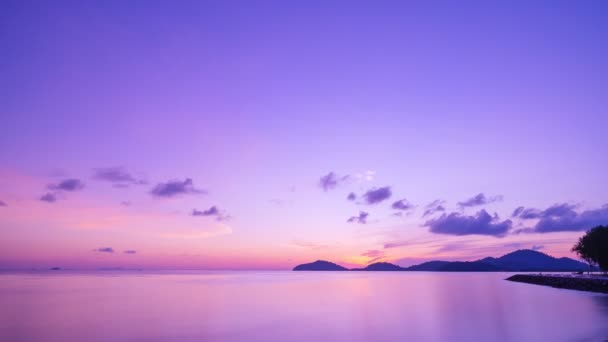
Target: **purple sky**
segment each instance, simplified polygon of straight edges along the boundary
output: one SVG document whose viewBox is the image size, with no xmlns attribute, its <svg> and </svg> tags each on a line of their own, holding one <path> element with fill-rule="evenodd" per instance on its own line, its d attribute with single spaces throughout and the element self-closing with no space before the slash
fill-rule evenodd
<svg viewBox="0 0 608 342">
<path fill-rule="evenodd" d="M 388 260 L 405 264 L 431 259 L 469 259 L 535 247 L 553 255 L 571 256 L 570 247 L 589 225 L 608 223 L 608 141 L 605 137 L 608 124 L 608 4 L 604 1 L 467 1 L 463 2 L 363 1 L 154 1 L 3 1 L 0 5 L 0 221 L 0 268 L 63 266 L 69 267 L 288 268 L 297 263 L 322 258 L 346 264 L 364 264 L 372 260 Z"/>
</svg>

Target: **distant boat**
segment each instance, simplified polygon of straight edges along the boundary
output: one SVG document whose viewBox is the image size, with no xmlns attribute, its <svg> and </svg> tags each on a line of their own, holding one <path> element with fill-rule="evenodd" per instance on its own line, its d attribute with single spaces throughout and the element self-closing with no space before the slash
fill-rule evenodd
<svg viewBox="0 0 608 342">
<path fill-rule="evenodd" d="M 363 268 L 355 268 L 350 271 L 422 271 L 445 272 L 580 272 L 590 270 L 588 265 L 570 258 L 556 258 L 540 252 L 532 250 L 518 250 L 502 256 L 498 258 L 488 257 L 479 260 L 467 262 L 457 261 L 431 261 L 405 268 L 397 265 L 386 262 L 380 262 L 371 264 Z M 298 265 L 292 270 L 296 271 L 341 271 L 349 269 L 331 262 L 319 260 L 313 263 Z"/>
</svg>

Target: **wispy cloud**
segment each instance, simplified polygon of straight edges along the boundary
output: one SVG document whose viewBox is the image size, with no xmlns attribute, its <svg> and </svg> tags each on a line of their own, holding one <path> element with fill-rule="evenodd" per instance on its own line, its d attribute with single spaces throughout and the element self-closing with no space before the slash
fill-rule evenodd
<svg viewBox="0 0 608 342">
<path fill-rule="evenodd" d="M 434 214 L 435 213 L 439 212 L 443 212 L 446 210 L 444 206 L 445 202 L 446 201 L 440 200 L 439 199 L 430 203 L 425 206 L 425 210 L 422 216 L 423 218 Z"/>
<path fill-rule="evenodd" d="M 98 248 L 94 250 L 95 252 L 110 253 L 114 253 L 114 249 L 110 247 L 101 247 L 103 248 Z"/>
<path fill-rule="evenodd" d="M 368 191 L 362 196 L 365 202 L 365 203 L 370 205 L 379 203 L 390 198 L 392 194 L 391 189 L 388 185 L 384 187 L 378 188 L 374 188 Z"/>
<path fill-rule="evenodd" d="M 410 245 L 413 243 L 406 241 L 394 241 L 392 242 L 384 243 L 383 248 L 387 249 L 394 248 L 396 248 Z"/>
<path fill-rule="evenodd" d="M 48 185 L 48 189 L 58 191 L 70 191 L 68 192 L 80 190 L 84 188 L 84 183 L 78 179 L 66 179 L 56 184 L 52 184 Z"/>
<path fill-rule="evenodd" d="M 0 207 L 6 207 L 7 205 L 4 201 L 0 200 Z"/>
<path fill-rule="evenodd" d="M 521 207 L 516 208 L 512 214 L 512 217 L 515 217 L 523 219 L 533 219 L 540 218 L 542 211 L 537 209 L 531 208 L 526 208 L 522 206 L 519 206 Z"/>
<path fill-rule="evenodd" d="M 369 215 L 367 212 L 361 211 L 360 211 L 359 215 L 350 217 L 347 221 L 349 223 L 354 223 L 365 224 L 367 223 L 367 219 Z"/>
<path fill-rule="evenodd" d="M 122 253 L 127 254 L 135 254 L 138 252 L 135 250 L 126 250 Z"/>
<path fill-rule="evenodd" d="M 219 210 L 216 206 L 213 206 L 205 210 L 200 211 L 202 210 L 193 209 L 192 213 L 190 214 L 193 216 L 210 216 L 214 217 L 219 221 L 223 221 L 227 220 L 231 217 L 224 212 Z"/>
<path fill-rule="evenodd" d="M 369 250 L 361 254 L 362 256 L 371 257 L 369 258 L 374 258 L 379 256 L 383 256 L 385 254 L 383 251 L 379 250 Z"/>
<path fill-rule="evenodd" d="M 294 246 L 300 247 L 303 248 L 309 248 L 313 250 L 323 249 L 328 247 L 328 245 L 320 244 L 309 241 L 301 240 L 294 240 L 290 243 Z"/>
<path fill-rule="evenodd" d="M 130 185 L 140 185 L 148 183 L 145 180 L 137 178 L 130 173 L 123 167 L 108 167 L 104 168 L 98 168 L 94 169 L 93 178 L 97 180 L 104 181 L 112 183 L 114 187 L 127 187 Z"/>
<path fill-rule="evenodd" d="M 159 197 L 169 198 L 181 195 L 188 194 L 200 194 L 207 193 L 203 190 L 197 189 L 194 185 L 192 179 L 188 178 L 183 181 L 176 180 L 172 180 L 164 183 L 159 183 L 152 189 L 150 193 L 154 196 Z"/>
<path fill-rule="evenodd" d="M 195 216 L 211 216 L 218 215 L 219 213 L 219 211 L 216 206 L 213 206 L 208 209 L 201 211 L 195 209 L 192 211 L 192 215 Z"/>
<path fill-rule="evenodd" d="M 395 201 L 391 206 L 391 208 L 397 210 L 406 211 L 414 208 L 415 206 L 410 203 L 405 199 L 400 199 L 402 200 Z"/>
<path fill-rule="evenodd" d="M 344 176 L 339 176 L 333 172 L 329 172 L 329 173 L 321 177 L 320 178 L 318 184 L 324 191 L 328 191 L 333 189 L 335 188 L 340 184 L 347 180 L 348 180 L 349 176 L 348 175 Z"/>
<path fill-rule="evenodd" d="M 363 172 L 354 174 L 354 178 L 361 181 L 370 181 L 374 180 L 375 176 L 376 176 L 376 172 L 371 170 L 370 170 Z"/>
<path fill-rule="evenodd" d="M 56 202 L 57 198 L 55 194 L 51 193 L 47 193 L 45 194 L 39 198 L 40 201 L 49 202 L 47 203 L 52 203 Z"/>
<path fill-rule="evenodd" d="M 371 259 L 366 262 L 369 264 L 377 262 L 385 258 L 386 258 L 385 252 L 380 250 L 369 250 L 365 252 L 360 255 Z"/>
<path fill-rule="evenodd" d="M 569 231 L 584 231 L 592 228 L 596 226 L 608 223 L 608 204 L 598 208 L 581 211 L 577 211 L 578 206 L 573 204 L 563 203 L 553 205 L 544 210 L 520 207 L 514 211 L 513 216 L 525 220 L 538 219 L 538 222 L 531 228 L 526 228 L 519 230 L 519 232 L 528 233 L 536 232 L 543 233 Z"/>
<path fill-rule="evenodd" d="M 471 216 L 466 216 L 456 212 L 442 215 L 438 218 L 427 221 L 424 226 L 428 227 L 431 232 L 440 234 L 457 235 L 486 235 L 498 237 L 504 237 L 513 225 L 511 220 L 500 221 L 497 215 L 491 216 L 484 209 Z"/>
<path fill-rule="evenodd" d="M 353 192 L 352 192 L 348 194 L 347 199 L 347 200 L 351 201 L 355 201 L 357 197 L 357 195 Z"/>
<path fill-rule="evenodd" d="M 504 200 L 502 195 L 487 197 L 484 193 L 480 193 L 476 195 L 464 201 L 458 202 L 458 205 L 462 208 L 467 207 L 471 207 L 489 204 L 495 202 Z"/>
</svg>

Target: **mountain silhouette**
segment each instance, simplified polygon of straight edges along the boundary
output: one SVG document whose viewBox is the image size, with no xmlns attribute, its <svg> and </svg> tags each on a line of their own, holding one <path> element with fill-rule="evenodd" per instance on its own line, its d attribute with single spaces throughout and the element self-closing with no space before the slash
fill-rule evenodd
<svg viewBox="0 0 608 342">
<path fill-rule="evenodd" d="M 530 250 L 519 250 L 505 255 L 499 258 L 488 257 L 478 261 L 484 263 L 493 265 L 504 270 L 511 271 L 575 271 L 588 270 L 588 265 L 569 258 L 564 257 L 558 259 L 538 251 Z"/>
<path fill-rule="evenodd" d="M 386 262 L 378 262 L 369 265 L 364 268 L 355 269 L 351 269 L 354 271 L 402 271 L 405 269 L 397 265 Z"/>
<path fill-rule="evenodd" d="M 293 271 L 347 271 L 348 269 L 334 263 L 322 260 L 318 260 L 312 263 L 297 265 L 299 266 L 294 267 Z"/>
<path fill-rule="evenodd" d="M 431 261 L 405 268 L 397 265 L 386 262 L 380 262 L 371 264 L 363 268 L 356 268 L 350 270 L 352 271 L 422 271 L 445 272 L 495 272 L 499 271 L 510 272 L 564 272 L 587 271 L 590 267 L 586 264 L 567 257 L 556 258 L 540 252 L 532 250 L 518 250 L 502 256 L 498 258 L 488 257 L 479 260 L 463 262 L 461 261 Z M 349 270 L 341 266 L 330 262 L 320 260 L 313 263 L 298 265 L 293 270 L 328 271 Z"/>
<path fill-rule="evenodd" d="M 431 261 L 420 264 L 411 266 L 407 268 L 407 270 L 412 271 L 438 271 L 443 267 L 444 267 L 448 264 L 450 264 L 450 262 L 446 261 Z"/>
</svg>

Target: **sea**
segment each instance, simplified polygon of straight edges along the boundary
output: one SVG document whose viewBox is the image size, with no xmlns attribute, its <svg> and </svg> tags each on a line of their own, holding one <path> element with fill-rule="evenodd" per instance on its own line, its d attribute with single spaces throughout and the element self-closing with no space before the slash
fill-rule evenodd
<svg viewBox="0 0 608 342">
<path fill-rule="evenodd" d="M 608 341 L 608 295 L 561 289 L 506 281 L 510 273 L 360 272 L 225 271 L 44 271 L 40 272 L 0 272 L 0 341 L 339 341 Z"/>
</svg>

